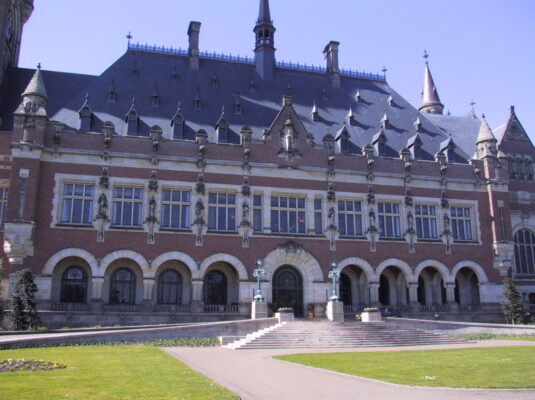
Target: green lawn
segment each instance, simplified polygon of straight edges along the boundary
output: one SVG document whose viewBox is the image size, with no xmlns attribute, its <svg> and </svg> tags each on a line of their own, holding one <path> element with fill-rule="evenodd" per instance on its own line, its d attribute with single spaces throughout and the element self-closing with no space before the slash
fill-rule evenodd
<svg viewBox="0 0 535 400">
<path fill-rule="evenodd" d="M 19 372 L 0 372 L 0 399 L 5 400 L 17 400 L 78 399 L 82 400 L 149 399 L 153 400 L 176 399 L 212 399 L 216 400 L 237 399 L 235 395 L 196 372 L 158 348 L 147 346 L 135 347 L 80 347 L 4 350 L 0 351 L 0 360 L 10 359 L 42 359 L 68 364 L 66 369 L 51 371 Z"/>
<path fill-rule="evenodd" d="M 506 340 L 525 341 L 535 341 L 535 336 L 521 336 L 509 337 L 499 336 L 501 337 L 497 337 L 494 339 L 501 340 Z"/>
<path fill-rule="evenodd" d="M 281 356 L 276 358 L 315 367 L 399 384 L 421 386 L 495 389 L 500 388 L 535 388 L 535 347 L 507 347 L 417 351 L 370 352 L 348 353 L 304 354 Z"/>
</svg>

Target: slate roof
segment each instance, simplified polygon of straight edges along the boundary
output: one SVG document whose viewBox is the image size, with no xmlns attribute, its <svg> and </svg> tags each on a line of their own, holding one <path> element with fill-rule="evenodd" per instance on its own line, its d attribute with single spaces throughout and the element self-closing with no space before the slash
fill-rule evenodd
<svg viewBox="0 0 535 400">
<path fill-rule="evenodd" d="M 89 95 L 88 104 L 94 115 L 92 131 L 101 132 L 103 123 L 110 120 L 114 125 L 117 134 L 126 135 L 127 127 L 125 119 L 134 98 L 136 110 L 140 118 L 139 135 L 148 135 L 151 127 L 157 125 L 162 128 L 164 137 L 172 137 L 171 121 L 180 102 L 185 125 L 184 135 L 188 139 L 194 139 L 196 130 L 206 129 L 210 141 L 217 142 L 215 127 L 221 115 L 221 109 L 225 107 L 225 118 L 229 125 L 229 143 L 239 143 L 239 132 L 243 126 L 251 126 L 254 139 L 261 139 L 264 130 L 270 127 L 281 107 L 282 95 L 290 89 L 294 99 L 294 107 L 306 130 L 313 136 L 315 143 L 322 144 L 326 134 L 334 136 L 345 127 L 350 137 L 352 153 L 359 153 L 382 128 L 381 121 L 385 114 L 389 118 L 384 130 L 387 140 L 386 146 L 387 156 L 398 157 L 399 151 L 408 145 L 409 139 L 418 134 L 422 142 L 422 158 L 432 160 L 440 148 L 440 144 L 452 137 L 456 145 L 457 160 L 467 161 L 474 152 L 477 135 L 481 123 L 478 119 L 420 113 L 383 80 L 342 75 L 340 88 L 331 86 L 328 76 L 322 72 L 278 68 L 273 81 L 264 81 L 255 73 L 255 66 L 250 63 L 229 62 L 201 57 L 200 70 L 194 71 L 189 69 L 188 59 L 186 55 L 130 49 L 98 77 L 47 71 L 42 71 L 49 99 L 47 110 L 49 119 L 65 123 L 68 130 L 78 130 L 80 125 L 79 111 Z M 15 69 L 6 100 L 6 107 L 2 107 L 3 130 L 8 130 L 12 124 L 12 113 L 20 102 L 20 96 L 32 76 L 33 70 Z M 112 82 L 117 97 L 114 103 L 107 101 Z M 233 110 L 239 93 L 242 114 L 238 115 Z M 201 109 L 197 112 L 193 104 L 197 95 L 202 101 Z M 421 125 L 418 133 L 414 124 L 420 114 Z M 311 113 L 315 102 L 318 113 L 314 121 Z M 158 106 L 152 104 L 157 85 Z M 353 112 L 353 119 L 347 118 L 350 108 Z M 254 90 L 249 89 L 254 81 Z"/>
</svg>

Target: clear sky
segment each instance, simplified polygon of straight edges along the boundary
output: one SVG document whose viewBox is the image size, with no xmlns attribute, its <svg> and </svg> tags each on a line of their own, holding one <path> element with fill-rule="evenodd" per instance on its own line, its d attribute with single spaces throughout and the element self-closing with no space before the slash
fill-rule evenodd
<svg viewBox="0 0 535 400">
<path fill-rule="evenodd" d="M 484 113 L 493 128 L 505 123 L 509 114 L 508 105 L 515 105 L 517 114 L 531 138 L 535 138 L 535 0 L 329 0 L 271 0 L 271 13 L 276 29 L 277 60 L 323 65 L 322 50 L 329 40 L 340 41 L 340 63 L 343 68 L 379 72 L 386 65 L 388 83 L 414 106 L 419 106 L 424 66 L 423 51 L 427 48 L 432 73 L 446 111 L 450 110 L 453 115 L 466 115 L 471 109 L 470 102 L 474 99 L 476 114 Z M 202 21 L 200 49 L 236 55 L 253 55 L 254 38 L 252 30 L 258 14 L 258 0 L 92 0 L 88 1 L 64 0 L 35 0 L 35 10 L 24 30 L 19 66 L 33 68 L 41 61 L 44 69 L 78 73 L 100 74 L 126 51 L 126 35 L 131 30 L 135 42 L 187 48 L 187 29 L 190 20 Z"/>
</svg>

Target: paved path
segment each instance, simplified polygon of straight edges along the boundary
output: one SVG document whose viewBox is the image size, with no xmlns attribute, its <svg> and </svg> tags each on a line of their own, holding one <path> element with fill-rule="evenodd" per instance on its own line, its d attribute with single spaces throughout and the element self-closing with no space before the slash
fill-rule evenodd
<svg viewBox="0 0 535 400">
<path fill-rule="evenodd" d="M 503 341 L 486 341 L 474 344 L 380 348 L 331 349 L 261 350 L 233 350 L 222 348 L 165 348 L 167 352 L 213 380 L 237 394 L 244 400 L 372 400 L 470 400 L 474 399 L 497 400 L 535 400 L 535 390 L 475 390 L 428 388 L 417 388 L 386 383 L 308 367 L 273 359 L 275 355 L 298 353 L 340 352 L 424 350 L 469 347 L 535 345 L 535 342 Z"/>
</svg>

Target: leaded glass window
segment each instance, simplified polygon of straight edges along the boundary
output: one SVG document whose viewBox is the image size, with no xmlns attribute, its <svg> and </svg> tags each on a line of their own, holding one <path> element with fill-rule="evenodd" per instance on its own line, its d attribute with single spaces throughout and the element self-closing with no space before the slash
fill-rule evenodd
<svg viewBox="0 0 535 400">
<path fill-rule="evenodd" d="M 113 194 L 113 207 L 112 224 L 117 227 L 141 227 L 142 225 L 143 188 L 137 187 L 120 186 L 118 187 L 114 187 Z"/>
<path fill-rule="evenodd" d="M 305 199 L 297 197 L 275 196 L 271 196 L 271 228 L 272 232 L 306 234 L 305 215 Z"/>
<path fill-rule="evenodd" d="M 92 215 L 94 191 L 94 184 L 87 184 L 65 183 L 63 186 L 63 191 L 61 217 L 60 222 L 67 224 L 92 224 Z"/>
<path fill-rule="evenodd" d="M 473 240 L 471 208 L 469 207 L 450 207 L 451 219 L 451 228 L 453 236 L 455 240 L 464 241 L 468 241 Z"/>
<path fill-rule="evenodd" d="M 437 239 L 438 237 L 437 227 L 436 206 L 432 205 L 417 204 L 415 207 L 416 221 L 416 229 L 418 238 L 425 239 Z"/>
<path fill-rule="evenodd" d="M 208 229 L 219 231 L 236 231 L 236 194 L 224 193 L 209 193 L 209 214 Z"/>
<path fill-rule="evenodd" d="M 531 275 L 535 274 L 535 233 L 528 229 L 521 229 L 514 235 L 515 249 L 515 268 L 516 274 L 523 275 Z"/>
<path fill-rule="evenodd" d="M 379 202 L 378 205 L 378 213 L 379 225 L 380 233 L 381 237 L 390 238 L 397 238 L 401 237 L 400 214 L 400 207 L 399 203 Z"/>
<path fill-rule="evenodd" d="M 360 201 L 344 200 L 340 200 L 338 203 L 338 215 L 339 231 L 342 236 L 363 236 L 362 223 L 362 205 Z"/>
<path fill-rule="evenodd" d="M 186 191 L 171 189 L 165 189 L 162 191 L 161 212 L 161 227 L 164 229 L 188 229 L 190 226 L 190 191 Z"/>
<path fill-rule="evenodd" d="M 135 304 L 136 284 L 136 278 L 133 272 L 127 268 L 119 268 L 113 272 L 110 284 L 110 304 L 119 304 L 123 303 L 128 304 Z"/>
<path fill-rule="evenodd" d="M 61 282 L 61 288 L 60 301 L 63 303 L 85 303 L 87 300 L 87 293 L 88 281 L 86 272 L 81 267 L 73 266 L 64 271 Z"/>
<path fill-rule="evenodd" d="M 158 304 L 182 304 L 182 277 L 177 271 L 169 269 L 162 272 L 158 279 Z"/>
</svg>

